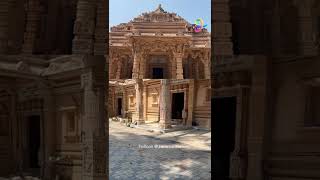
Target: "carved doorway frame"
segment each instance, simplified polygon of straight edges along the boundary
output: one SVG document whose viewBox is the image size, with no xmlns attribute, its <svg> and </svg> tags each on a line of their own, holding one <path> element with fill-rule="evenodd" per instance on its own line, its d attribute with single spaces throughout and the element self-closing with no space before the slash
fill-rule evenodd
<svg viewBox="0 0 320 180">
<path fill-rule="evenodd" d="M 241 179 L 245 179 L 247 170 L 247 138 L 248 130 L 247 125 L 249 122 L 249 99 L 250 87 L 248 86 L 237 85 L 235 86 L 224 88 L 213 89 L 213 98 L 236 97 L 236 103 L 235 136 L 235 146 L 233 151 L 230 156 L 230 167 L 229 171 L 230 179 L 238 180 Z"/>
</svg>

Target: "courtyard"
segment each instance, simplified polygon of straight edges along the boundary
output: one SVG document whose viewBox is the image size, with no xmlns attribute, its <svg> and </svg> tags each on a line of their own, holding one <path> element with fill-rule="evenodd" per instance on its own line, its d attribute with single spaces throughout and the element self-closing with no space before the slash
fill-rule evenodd
<svg viewBox="0 0 320 180">
<path fill-rule="evenodd" d="M 158 132 L 153 132 L 141 129 L 127 127 L 121 123 L 117 122 L 109 121 L 109 176 L 110 180 L 123 179 L 199 179 L 204 180 L 211 179 L 211 131 L 192 129 L 180 131 L 176 131 L 163 134 Z"/>
</svg>

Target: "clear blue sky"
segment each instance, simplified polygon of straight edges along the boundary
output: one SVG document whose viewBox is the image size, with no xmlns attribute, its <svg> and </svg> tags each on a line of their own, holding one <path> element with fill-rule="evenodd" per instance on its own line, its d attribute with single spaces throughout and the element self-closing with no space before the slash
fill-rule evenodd
<svg viewBox="0 0 320 180">
<path fill-rule="evenodd" d="M 207 26 L 208 31 L 211 31 L 211 0 L 109 0 L 109 27 L 111 27 L 119 24 L 128 22 L 134 18 L 138 16 L 144 12 L 149 12 L 155 10 L 160 3 L 163 9 L 168 12 L 174 12 L 181 16 L 189 22 L 193 24 L 197 18 L 202 18 Z"/>
</svg>

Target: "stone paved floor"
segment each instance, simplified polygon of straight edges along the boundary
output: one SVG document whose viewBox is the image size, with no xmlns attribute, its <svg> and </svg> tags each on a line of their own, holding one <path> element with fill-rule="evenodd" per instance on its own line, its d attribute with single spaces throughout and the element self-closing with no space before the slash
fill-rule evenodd
<svg viewBox="0 0 320 180">
<path fill-rule="evenodd" d="M 175 132 L 163 134 L 145 131 L 140 129 L 126 127 L 118 122 L 110 122 L 109 127 L 109 171 L 111 180 L 121 180 L 150 179 L 154 180 L 161 179 L 179 179 L 183 180 L 192 179 L 207 180 L 211 179 L 211 152 L 210 154 L 211 145 L 207 143 L 208 139 L 205 140 L 203 137 L 208 137 L 208 132 L 204 132 L 202 136 L 200 132 L 189 131 L 189 133 L 183 132 Z M 163 145 L 177 148 L 155 148 L 156 145 Z"/>
</svg>

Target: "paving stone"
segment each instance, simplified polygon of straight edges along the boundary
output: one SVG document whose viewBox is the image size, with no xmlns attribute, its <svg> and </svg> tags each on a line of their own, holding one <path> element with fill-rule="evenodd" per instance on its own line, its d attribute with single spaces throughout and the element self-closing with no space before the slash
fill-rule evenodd
<svg viewBox="0 0 320 180">
<path fill-rule="evenodd" d="M 168 179 L 181 179 L 185 180 L 190 179 L 199 179 L 200 176 L 204 180 L 211 179 L 211 175 L 210 171 L 211 165 L 211 155 L 209 150 L 208 152 L 208 147 L 200 146 L 196 146 L 202 142 L 198 142 L 194 146 L 198 148 L 192 148 L 192 146 L 188 146 L 182 150 L 179 148 L 163 148 L 159 149 L 153 148 L 139 148 L 139 145 L 179 145 L 180 141 L 185 143 L 185 137 L 179 138 L 179 141 L 173 141 L 173 136 L 182 135 L 178 133 L 172 132 L 170 141 L 166 138 L 170 136 L 168 132 L 165 137 L 161 137 L 162 134 L 152 133 L 154 132 L 143 131 L 140 129 L 126 127 L 116 122 L 111 122 L 109 126 L 109 136 L 110 134 L 109 145 L 110 161 L 109 165 L 110 171 L 109 170 L 111 180 L 142 179 L 163 180 Z M 195 136 L 188 137 L 188 139 L 195 138 L 193 141 L 199 141 L 199 138 Z"/>
</svg>

